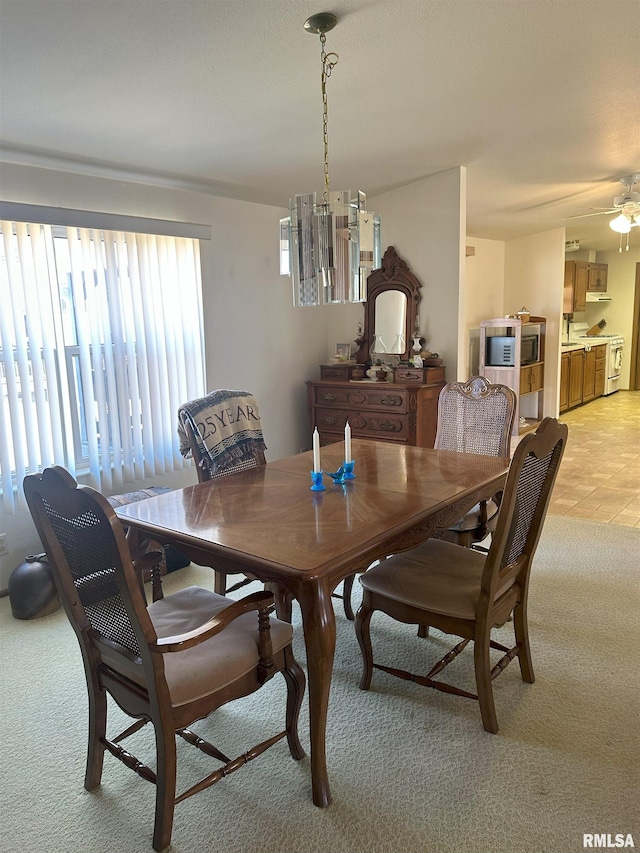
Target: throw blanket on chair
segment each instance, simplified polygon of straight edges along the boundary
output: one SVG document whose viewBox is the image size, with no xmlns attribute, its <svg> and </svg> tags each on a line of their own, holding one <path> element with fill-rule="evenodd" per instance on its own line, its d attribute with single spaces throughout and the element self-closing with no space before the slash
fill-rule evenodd
<svg viewBox="0 0 640 853">
<path fill-rule="evenodd" d="M 180 452 L 186 459 L 192 456 L 184 425 L 186 421 L 190 422 L 196 437 L 211 460 L 214 469 L 224 469 L 255 457 L 266 450 L 262 431 L 258 405 L 255 397 L 247 392 L 230 390 L 216 390 L 199 399 L 185 403 L 178 410 L 178 433 L 180 441 Z"/>
</svg>

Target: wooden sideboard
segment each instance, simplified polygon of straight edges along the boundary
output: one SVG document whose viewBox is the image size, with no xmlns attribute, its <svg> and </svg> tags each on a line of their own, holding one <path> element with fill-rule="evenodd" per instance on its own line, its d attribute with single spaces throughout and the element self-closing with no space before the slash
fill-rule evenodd
<svg viewBox="0 0 640 853">
<path fill-rule="evenodd" d="M 429 448 L 433 447 L 436 433 L 438 399 L 440 391 L 445 384 L 444 379 L 425 383 L 417 382 L 383 382 L 321 379 L 307 381 L 308 409 L 312 429 L 317 426 L 322 444 L 328 444 L 343 440 L 345 424 L 348 419 L 354 437 L 391 441 Z M 438 369 L 437 377 L 443 376 L 444 369 Z"/>
</svg>

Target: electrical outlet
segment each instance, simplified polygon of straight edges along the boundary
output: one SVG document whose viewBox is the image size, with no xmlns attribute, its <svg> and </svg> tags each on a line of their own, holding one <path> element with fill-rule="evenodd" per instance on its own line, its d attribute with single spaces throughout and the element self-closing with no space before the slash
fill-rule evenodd
<svg viewBox="0 0 640 853">
<path fill-rule="evenodd" d="M 0 536 L 0 556 L 9 554 L 9 550 L 7 540 L 7 534 L 3 532 Z"/>
</svg>

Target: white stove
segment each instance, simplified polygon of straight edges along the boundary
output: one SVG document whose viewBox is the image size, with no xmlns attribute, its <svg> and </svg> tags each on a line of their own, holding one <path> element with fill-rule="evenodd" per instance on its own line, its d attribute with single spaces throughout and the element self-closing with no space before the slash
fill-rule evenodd
<svg viewBox="0 0 640 853">
<path fill-rule="evenodd" d="M 589 349 L 593 345 L 605 343 L 607 347 L 606 360 L 606 371 L 604 395 L 612 394 L 619 389 L 621 370 L 623 362 L 624 338 L 617 334 L 606 334 L 602 333 L 592 336 L 585 334 L 590 327 L 588 323 L 577 322 L 569 324 L 569 340 L 578 341 L 585 344 L 585 349 Z"/>
</svg>

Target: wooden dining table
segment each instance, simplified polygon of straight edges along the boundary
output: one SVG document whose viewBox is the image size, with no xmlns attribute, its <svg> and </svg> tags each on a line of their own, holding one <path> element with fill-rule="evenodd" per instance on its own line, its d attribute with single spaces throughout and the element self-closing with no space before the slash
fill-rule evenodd
<svg viewBox="0 0 640 853">
<path fill-rule="evenodd" d="M 352 443 L 355 479 L 337 485 L 325 475 L 325 491 L 311 491 L 310 471 L 314 464 L 311 451 L 268 463 L 255 469 L 192 485 L 116 509 L 121 522 L 144 534 L 183 549 L 194 562 L 217 567 L 227 573 L 249 573 L 264 582 L 278 586 L 300 603 L 307 659 L 313 803 L 320 807 L 329 806 L 331 795 L 326 759 L 326 729 L 336 637 L 336 623 L 331 596 L 338 584 L 353 573 L 364 571 L 377 559 L 411 548 L 462 517 L 479 500 L 492 496 L 504 486 L 509 459 L 428 449 L 396 443 L 354 439 Z M 325 471 L 336 471 L 345 459 L 343 442 L 322 447 L 321 463 Z"/>
</svg>

